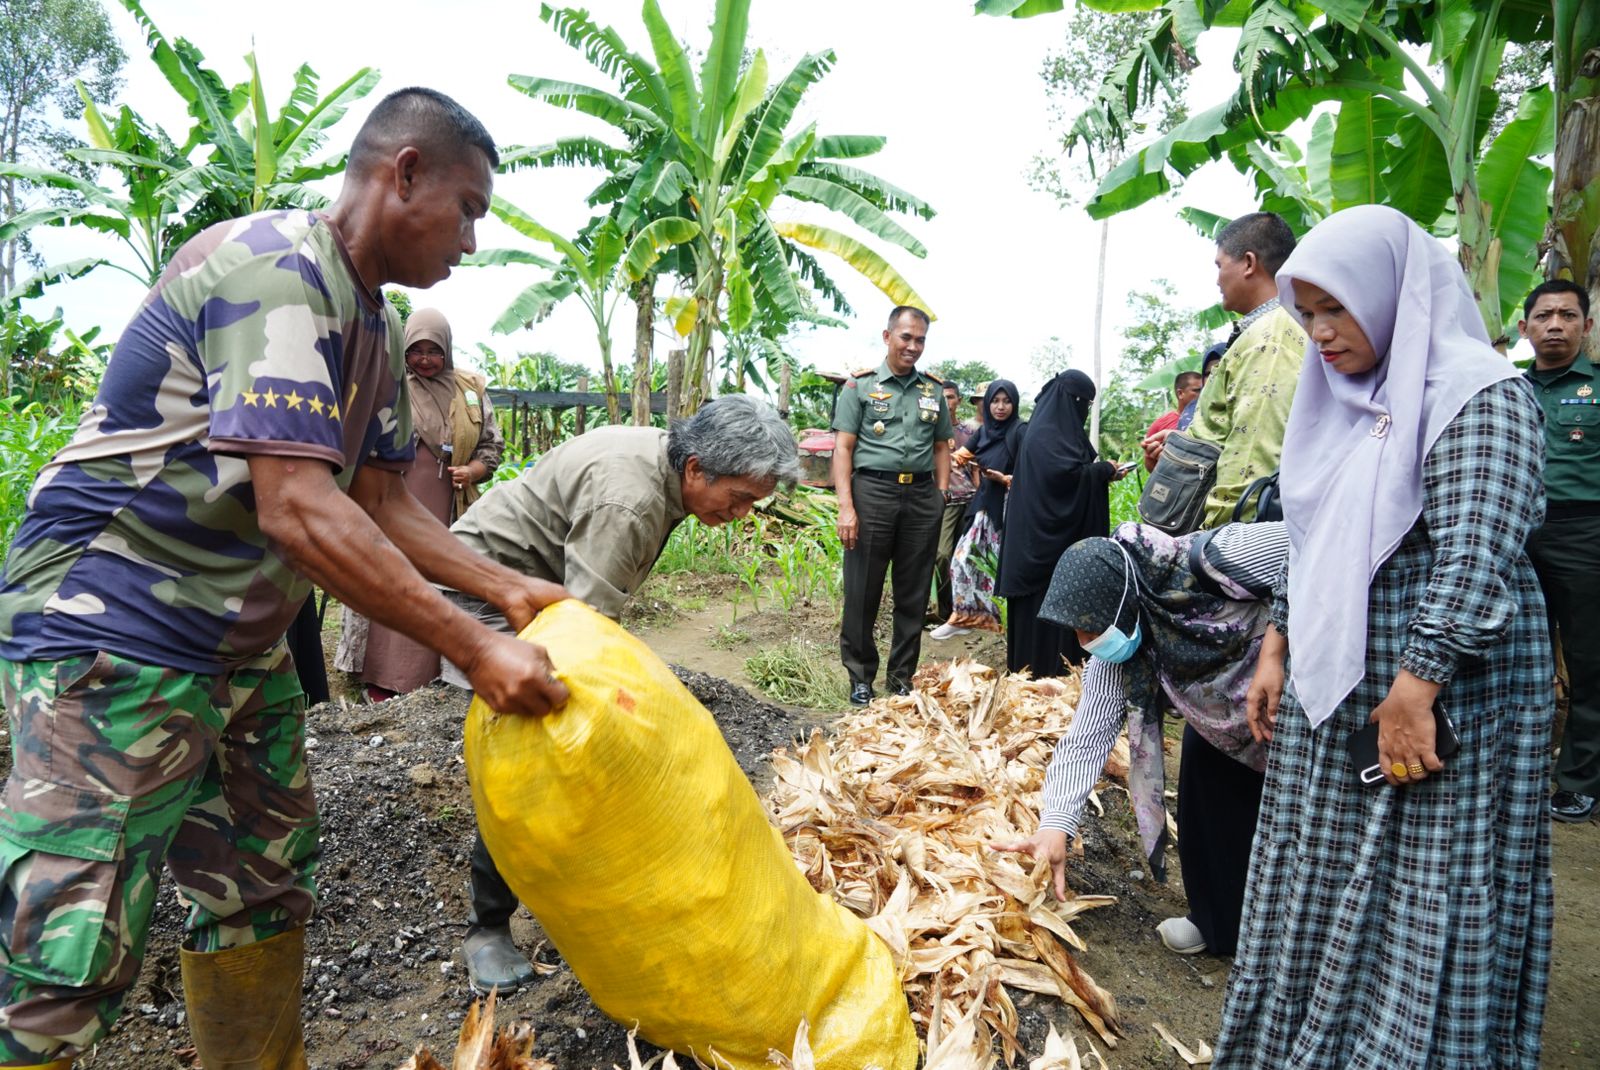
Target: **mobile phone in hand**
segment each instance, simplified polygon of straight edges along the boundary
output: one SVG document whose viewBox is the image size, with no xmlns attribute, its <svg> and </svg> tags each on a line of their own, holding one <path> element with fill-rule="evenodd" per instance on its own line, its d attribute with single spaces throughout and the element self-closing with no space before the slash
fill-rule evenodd
<svg viewBox="0 0 1600 1070">
<path fill-rule="evenodd" d="M 1121 462 L 1116 464 L 1116 472 L 1119 476 L 1127 473 L 1137 467 L 1140 462 L 1134 461 Z"/>
<path fill-rule="evenodd" d="M 1375 785 L 1384 782 L 1383 770 L 1378 758 L 1378 723 L 1370 723 L 1348 736 L 1346 745 L 1359 779 L 1365 785 Z M 1433 707 L 1436 734 L 1434 752 L 1439 759 L 1446 760 L 1459 752 L 1461 746 L 1459 737 L 1443 705 L 1436 701 Z"/>
</svg>

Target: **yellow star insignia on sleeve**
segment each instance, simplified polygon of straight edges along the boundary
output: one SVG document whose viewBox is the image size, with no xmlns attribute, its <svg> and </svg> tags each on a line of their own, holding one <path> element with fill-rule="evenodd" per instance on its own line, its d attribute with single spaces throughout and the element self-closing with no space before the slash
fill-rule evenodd
<svg viewBox="0 0 1600 1070">
<path fill-rule="evenodd" d="M 268 407 L 276 407 L 276 403 L 280 395 L 276 394 L 270 386 L 268 390 L 261 395 L 262 399 Z"/>
<path fill-rule="evenodd" d="M 256 407 L 260 396 L 258 393 L 246 390 L 240 393 L 240 395 L 245 405 L 253 407 Z"/>
<path fill-rule="evenodd" d="M 305 400 L 297 391 L 292 390 L 284 396 L 287 409 L 298 409 Z"/>
<path fill-rule="evenodd" d="M 307 402 L 309 409 L 316 414 L 322 414 L 326 404 L 319 398 L 313 396 Z"/>
<path fill-rule="evenodd" d="M 340 409 L 338 403 L 329 403 L 327 416 L 332 420 L 338 420 L 340 417 Z"/>
</svg>

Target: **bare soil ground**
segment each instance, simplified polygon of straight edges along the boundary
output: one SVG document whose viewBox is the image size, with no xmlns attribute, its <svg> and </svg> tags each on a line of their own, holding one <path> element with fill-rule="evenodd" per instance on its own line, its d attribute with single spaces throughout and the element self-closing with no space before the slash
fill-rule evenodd
<svg viewBox="0 0 1600 1070">
<path fill-rule="evenodd" d="M 309 1060 L 317 1070 L 393 1070 L 419 1042 L 447 1054 L 471 997 L 459 950 L 468 905 L 465 886 L 473 820 L 461 751 L 462 693 L 438 685 L 377 706 L 335 700 L 309 714 L 312 763 L 324 825 L 320 912 L 309 928 L 304 1001 Z M 1184 907 L 1176 856 L 1169 885 L 1157 885 L 1145 877 L 1126 795 L 1109 790 L 1104 818 L 1087 824 L 1085 858 L 1069 870 L 1075 889 L 1119 896 L 1117 904 L 1082 915 L 1074 924 L 1091 948 L 1079 960 L 1118 1000 L 1129 1035 L 1109 1058 L 1114 1068 L 1168 1068 L 1179 1064 L 1150 1028 L 1158 1020 L 1186 1042 L 1214 1038 L 1229 961 L 1205 955 L 1182 959 L 1161 948 L 1153 926 Z M 827 644 L 836 636 L 836 611 L 828 607 L 796 607 L 785 613 L 743 614 L 732 628 L 722 579 L 665 577 L 647 587 L 628 623 L 680 670 L 687 685 L 713 713 L 741 766 L 760 787 L 770 774 L 766 755 L 832 716 L 765 703 L 742 686 L 744 658 L 759 644 L 799 635 Z M 1600 827 L 1555 827 L 1557 885 L 1556 963 L 1544 1040 L 1545 1066 L 1560 1069 L 1600 1066 L 1600 1017 L 1592 1012 L 1593 993 L 1600 989 L 1600 961 L 1591 950 L 1600 926 Z M 177 963 L 183 913 L 170 885 L 161 893 L 143 973 L 114 1032 L 77 1065 L 108 1070 L 191 1068 Z M 502 999 L 500 1021 L 522 1018 L 538 1030 L 537 1052 L 564 1068 L 627 1066 L 625 1031 L 598 1011 L 531 918 L 522 913 L 512 924 L 515 937 L 546 971 L 532 987 Z M 1083 1040 L 1088 1033 L 1072 1011 L 1056 1000 L 1019 993 L 1023 1040 L 1036 1057 L 1050 1022 Z M 1003 662 L 1003 643 L 976 634 L 924 647 L 925 661 L 966 654 Z M 703 997 L 717 999 L 714 982 Z"/>
</svg>

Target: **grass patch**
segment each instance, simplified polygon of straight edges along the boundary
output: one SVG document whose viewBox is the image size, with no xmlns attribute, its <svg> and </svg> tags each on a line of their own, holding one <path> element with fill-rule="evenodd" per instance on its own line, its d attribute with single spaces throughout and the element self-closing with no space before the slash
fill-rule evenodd
<svg viewBox="0 0 1600 1070">
<path fill-rule="evenodd" d="M 763 649 L 745 661 L 745 672 L 755 685 L 777 702 L 817 709 L 840 709 L 847 705 L 849 696 L 848 679 L 837 659 L 837 650 L 799 640 L 792 639 L 780 645 Z"/>
<path fill-rule="evenodd" d="M 751 638 L 747 633 L 724 625 L 719 632 L 708 640 L 710 646 L 717 649 L 730 650 L 749 643 Z"/>
</svg>

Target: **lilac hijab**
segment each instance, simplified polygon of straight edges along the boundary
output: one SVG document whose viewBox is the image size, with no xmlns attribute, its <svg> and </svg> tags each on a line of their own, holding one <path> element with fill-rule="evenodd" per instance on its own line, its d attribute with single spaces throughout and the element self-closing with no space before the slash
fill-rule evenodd
<svg viewBox="0 0 1600 1070">
<path fill-rule="evenodd" d="M 1294 308 L 1293 279 L 1319 286 L 1349 310 L 1380 358 L 1372 371 L 1348 377 L 1323 362 L 1316 339 L 1310 341 L 1287 425 L 1281 463 L 1284 513 L 1291 541 L 1289 564 L 1289 634 L 1292 642 L 1291 683 L 1314 728 L 1324 722 L 1362 679 L 1366 668 L 1369 583 L 1419 517 L 1423 506 L 1422 468 L 1429 449 L 1468 401 L 1485 388 L 1520 372 L 1492 348 L 1457 257 L 1401 213 L 1380 205 L 1344 209 L 1313 228 L 1276 275 L 1283 307 Z"/>
</svg>

